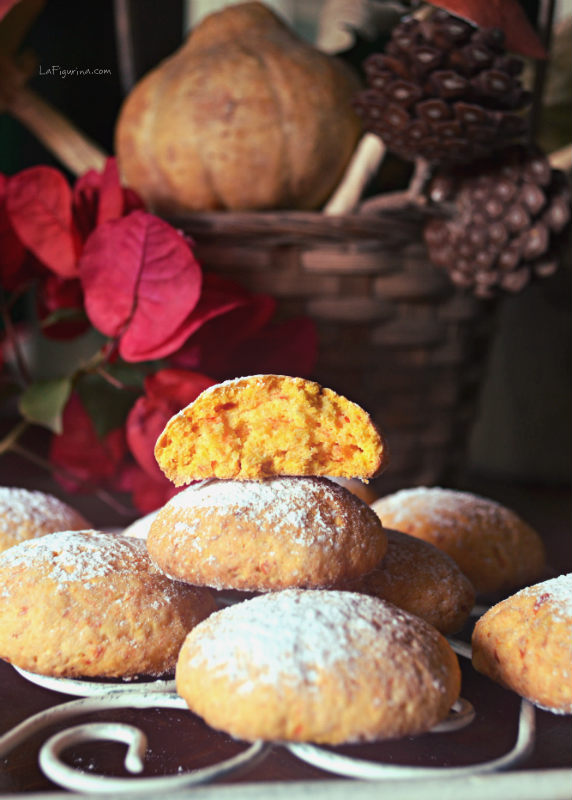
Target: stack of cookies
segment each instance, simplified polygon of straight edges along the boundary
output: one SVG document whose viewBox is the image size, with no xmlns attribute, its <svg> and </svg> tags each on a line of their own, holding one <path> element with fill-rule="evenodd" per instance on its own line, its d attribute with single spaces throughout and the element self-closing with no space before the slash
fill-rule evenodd
<svg viewBox="0 0 572 800">
<path fill-rule="evenodd" d="M 445 717 L 461 690 L 458 661 L 442 634 L 424 620 L 380 598 L 365 595 L 356 583 L 380 568 L 391 544 L 395 552 L 400 549 L 399 535 L 390 539 L 374 511 L 354 494 L 327 477 L 370 479 L 381 472 L 387 459 L 383 437 L 365 411 L 347 399 L 310 381 L 273 374 L 236 379 L 211 387 L 169 421 L 156 446 L 157 462 L 176 485 L 197 481 L 170 500 L 152 519 L 146 541 L 151 558 L 168 576 L 197 585 L 263 594 L 213 614 L 188 635 L 177 664 L 177 689 L 191 708 L 213 726 L 240 738 L 309 741 L 334 744 L 415 734 L 428 729 Z M 369 594 L 377 594 L 373 580 Z"/>
<path fill-rule="evenodd" d="M 206 390 L 193 403 L 170 420 L 157 442 L 155 453 L 160 467 L 176 485 L 201 480 L 176 495 L 157 515 L 148 532 L 147 546 L 153 560 L 168 574 L 180 580 L 221 589 L 269 591 L 295 587 L 316 589 L 353 579 L 375 568 L 385 553 L 388 540 L 377 515 L 356 496 L 323 475 L 370 478 L 379 473 L 385 462 L 384 440 L 362 408 L 312 381 L 266 374 L 227 382 Z"/>
<path fill-rule="evenodd" d="M 447 634 L 461 629 L 474 603 L 474 588 L 451 558 L 433 545 L 382 527 L 379 518 L 366 503 L 334 481 L 360 478 L 366 481 L 382 472 L 388 458 L 383 436 L 363 409 L 332 391 L 307 380 L 274 375 L 261 375 L 225 382 L 203 392 L 198 399 L 171 419 L 156 443 L 156 457 L 165 474 L 178 485 L 202 478 L 173 498 L 147 525 L 148 549 L 154 561 L 171 577 L 222 590 L 258 592 L 295 588 L 338 588 L 381 597 L 419 616 Z"/>
</svg>

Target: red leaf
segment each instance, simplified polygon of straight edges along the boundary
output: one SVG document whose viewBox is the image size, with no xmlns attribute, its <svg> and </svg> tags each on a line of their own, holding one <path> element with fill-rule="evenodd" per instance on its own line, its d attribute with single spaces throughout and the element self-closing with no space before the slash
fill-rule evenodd
<svg viewBox="0 0 572 800">
<path fill-rule="evenodd" d="M 170 359 L 173 364 L 191 369 L 197 369 L 217 377 L 227 374 L 232 365 L 234 352 L 243 341 L 254 334 L 269 322 L 276 309 L 276 301 L 268 295 L 255 295 L 248 292 L 233 282 L 211 275 L 205 275 L 205 305 L 209 296 L 222 298 L 225 294 L 230 300 L 234 295 L 234 302 L 229 302 L 227 306 L 221 301 L 219 314 L 204 317 L 202 324 L 176 353 Z M 199 312 L 203 296 L 196 309 Z"/>
<path fill-rule="evenodd" d="M 156 440 L 171 417 L 193 400 L 205 389 L 214 384 L 213 380 L 205 375 L 184 370 L 167 368 L 147 377 L 145 381 L 145 394 L 136 401 L 127 418 L 127 440 L 130 450 L 141 467 L 150 475 L 158 479 L 163 475 L 155 460 L 154 451 Z"/>
<path fill-rule="evenodd" d="M 110 220 L 119 218 L 137 209 L 144 209 L 144 205 L 141 199 L 133 190 L 121 187 L 116 159 L 108 157 L 104 170 L 100 173 L 93 169 L 89 170 L 76 181 L 73 194 L 73 213 L 76 224 L 84 240 L 98 225 Z"/>
<path fill-rule="evenodd" d="M 69 491 L 90 491 L 101 484 L 112 486 L 115 475 L 126 452 L 125 433 L 121 428 L 110 432 L 102 441 L 98 438 L 92 423 L 77 394 L 73 394 L 67 404 L 63 416 L 63 433 L 53 437 L 50 448 L 50 459 L 55 466 L 61 469 L 55 474 L 60 483 Z"/>
<path fill-rule="evenodd" d="M 538 59 L 545 59 L 547 54 L 536 32 L 532 26 L 518 0 L 429 0 L 432 4 L 468 21 L 482 28 L 500 28 L 504 33 L 506 38 L 505 42 L 507 50 L 515 52 L 527 57 Z"/>
<path fill-rule="evenodd" d="M 20 1 L 18 0 L 0 0 L 0 21 L 4 18 L 12 8 L 14 6 Z"/>
<path fill-rule="evenodd" d="M 262 294 L 253 294 L 235 282 L 213 274 L 207 274 L 204 278 L 203 291 L 198 305 L 193 313 L 194 317 L 199 318 L 202 311 L 202 321 L 200 327 L 213 319 L 213 324 L 208 327 L 205 332 L 207 336 L 211 335 L 216 325 L 215 317 L 233 342 L 239 342 L 251 335 L 270 320 L 276 309 L 276 300 L 270 296 Z M 209 307 L 213 310 L 210 314 L 205 314 L 204 310 Z"/>
<path fill-rule="evenodd" d="M 15 232 L 6 211 L 5 199 L 7 180 L 4 175 L 0 173 L 0 277 L 2 286 L 9 291 L 17 288 L 22 277 L 21 271 L 26 257 L 26 251 Z"/>
<path fill-rule="evenodd" d="M 73 200 L 72 204 L 74 221 L 79 232 L 84 241 L 96 226 L 99 198 L 99 192 L 101 180 L 101 176 L 95 169 L 89 170 L 76 180 L 73 191 Z"/>
<path fill-rule="evenodd" d="M 162 354 L 169 355 L 179 350 L 191 336 L 209 321 L 233 310 L 243 304 L 249 302 L 246 292 L 235 284 L 213 275 L 203 275 L 202 290 L 197 305 L 193 310 L 162 344 Z M 146 357 L 151 358 L 156 357 L 155 353 L 151 353 Z M 181 366 L 188 367 L 186 363 L 181 363 Z M 141 349 L 141 356 L 146 355 Z"/>
<path fill-rule="evenodd" d="M 72 219 L 72 195 L 71 190 L 64 176 L 56 169 L 44 165 L 27 169 L 13 176 L 8 180 L 6 196 L 6 208 L 12 225 L 23 245 L 29 250 L 48 268 L 62 277 L 74 277 L 77 273 L 77 257 L 78 237 Z"/>
<path fill-rule="evenodd" d="M 166 356 L 180 345 L 180 341 L 172 337 L 186 337 L 181 327 L 197 303 L 201 289 L 201 271 L 187 243 L 173 227 L 153 215 L 140 211 L 135 211 L 122 219 L 105 223 L 97 228 L 86 242 L 79 266 L 85 296 L 86 310 L 93 325 L 104 334 L 119 338 L 119 353 L 127 361 L 141 361 Z"/>
<path fill-rule="evenodd" d="M 231 373 L 238 375 L 269 373 L 302 376 L 310 375 L 316 363 L 318 348 L 317 334 L 314 322 L 308 318 L 289 319 L 282 323 L 268 325 L 252 337 L 244 341 L 233 355 L 232 369 L 226 377 L 231 377 Z"/>
<path fill-rule="evenodd" d="M 119 173 L 116 160 L 115 158 L 108 158 L 101 176 L 99 200 L 97 218 L 97 225 L 121 217 L 123 213 L 124 205 L 124 201 L 123 192 L 120 184 Z"/>
<path fill-rule="evenodd" d="M 124 200 L 123 215 L 126 215 L 132 211 L 137 210 L 145 210 L 145 205 L 142 199 L 137 192 L 129 187 L 123 187 L 123 196 Z"/>
</svg>

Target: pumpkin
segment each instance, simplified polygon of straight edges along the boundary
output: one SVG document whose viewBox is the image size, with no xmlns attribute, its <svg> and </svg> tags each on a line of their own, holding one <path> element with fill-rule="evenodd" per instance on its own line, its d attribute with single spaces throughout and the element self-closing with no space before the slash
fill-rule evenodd
<svg viewBox="0 0 572 800">
<path fill-rule="evenodd" d="M 359 88 L 359 80 L 345 63 L 298 38 L 276 14 L 259 2 L 247 2 L 210 15 L 198 24 L 182 47 L 151 71 L 134 87 L 124 103 L 117 120 L 115 148 L 124 182 L 139 192 L 148 206 L 159 214 L 176 214 L 201 210 L 294 209 L 317 209 L 336 187 L 351 156 L 360 133 L 360 123 L 351 106 L 351 98 Z"/>
</svg>

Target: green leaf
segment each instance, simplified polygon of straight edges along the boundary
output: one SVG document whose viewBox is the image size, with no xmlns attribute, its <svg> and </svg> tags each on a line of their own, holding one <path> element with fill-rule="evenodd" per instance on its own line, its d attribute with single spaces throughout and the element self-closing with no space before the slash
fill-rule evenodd
<svg viewBox="0 0 572 800">
<path fill-rule="evenodd" d="M 72 389 L 72 379 L 67 377 L 35 382 L 22 393 L 18 404 L 20 413 L 28 421 L 45 427 L 57 434 L 62 433 L 62 417 L 64 409 Z"/>
<path fill-rule="evenodd" d="M 83 405 L 90 418 L 99 437 L 103 438 L 111 431 L 123 426 L 128 413 L 140 393 L 131 387 L 119 388 L 112 385 L 98 375 L 84 375 L 76 385 Z"/>
</svg>

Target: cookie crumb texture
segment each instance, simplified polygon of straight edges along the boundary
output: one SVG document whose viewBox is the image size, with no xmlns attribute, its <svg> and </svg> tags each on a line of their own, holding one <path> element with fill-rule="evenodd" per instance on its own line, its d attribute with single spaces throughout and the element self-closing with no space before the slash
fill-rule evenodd
<svg viewBox="0 0 572 800">
<path fill-rule="evenodd" d="M 197 480 L 209 478 L 258 480 L 274 476 L 328 476 L 369 479 L 379 474 L 385 465 L 386 453 L 382 436 L 367 413 L 358 405 L 312 381 L 277 375 L 259 375 L 223 382 L 207 389 L 192 403 L 171 419 L 156 443 L 155 456 L 165 475 L 178 486 Z"/>
<path fill-rule="evenodd" d="M 213 727 L 243 740 L 306 741 L 332 745 L 414 735 L 427 730 L 445 717 L 460 691 L 460 672 L 457 658 L 445 639 L 427 623 L 377 598 L 337 591 L 306 591 L 294 589 L 260 596 L 215 613 L 191 632 L 181 650 L 176 671 L 177 690 L 192 710 Z"/>
<path fill-rule="evenodd" d="M 291 587 L 320 588 L 360 575 L 374 568 L 387 551 L 387 537 L 378 518 L 368 505 L 344 488 L 325 478 L 283 477 L 259 481 L 208 481 L 188 487 L 173 497 L 157 514 L 151 524 L 147 540 L 147 547 L 153 561 L 167 574 L 176 579 L 215 588 L 254 591 L 278 590 Z"/>
<path fill-rule="evenodd" d="M 58 677 L 94 678 L 98 677 L 125 678 L 143 675 L 162 675 L 174 669 L 180 647 L 190 629 L 215 609 L 215 603 L 210 591 L 174 582 L 165 576 L 151 563 L 143 541 L 94 531 L 66 532 L 53 533 L 18 545 L 0 555 L 0 657 L 27 671 Z"/>
<path fill-rule="evenodd" d="M 478 620 L 472 638 L 473 666 L 493 680 L 511 689 L 540 708 L 559 714 L 572 714 L 572 574 L 567 574 L 526 588 L 495 605 Z"/>
<path fill-rule="evenodd" d="M 546 561 L 544 545 L 539 535 L 513 511 L 494 501 L 471 493 L 438 487 L 416 487 L 402 490 L 381 498 L 371 505 L 385 527 L 397 530 L 428 542 L 446 552 L 457 564 L 470 581 L 478 594 L 493 594 L 517 589 L 545 577 Z"/>
</svg>

